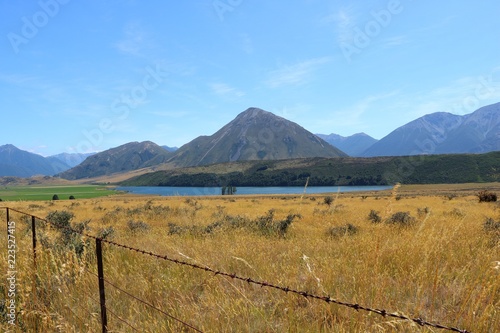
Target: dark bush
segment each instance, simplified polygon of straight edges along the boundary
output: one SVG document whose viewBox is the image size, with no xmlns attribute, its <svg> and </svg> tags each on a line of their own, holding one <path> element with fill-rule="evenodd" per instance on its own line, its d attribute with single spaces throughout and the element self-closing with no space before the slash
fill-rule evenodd
<svg viewBox="0 0 500 333">
<path fill-rule="evenodd" d="M 331 206 L 332 202 L 333 204 L 334 199 L 330 196 L 326 196 L 324 199 L 324 203 L 329 206 Z"/>
<path fill-rule="evenodd" d="M 477 195 L 479 199 L 479 202 L 496 202 L 497 200 L 497 196 L 495 193 L 484 190 L 482 191 L 480 191 Z"/>
<path fill-rule="evenodd" d="M 415 222 L 415 218 L 411 216 L 410 216 L 409 212 L 396 212 L 390 217 L 386 220 L 386 223 L 396 225 L 405 226 L 409 226 L 414 224 Z"/>
<path fill-rule="evenodd" d="M 69 198 L 70 200 L 74 200 L 76 198 L 72 195 L 70 195 Z"/>
<path fill-rule="evenodd" d="M 358 227 L 355 226 L 351 224 L 346 224 L 346 225 L 334 227 L 329 228 L 326 233 L 328 237 L 335 238 L 339 238 L 345 236 L 350 236 L 356 234 L 358 231 Z"/>
<path fill-rule="evenodd" d="M 52 200 L 59 200 L 59 198 L 57 194 L 54 194 L 52 198 Z"/>
<path fill-rule="evenodd" d="M 368 216 L 368 219 L 373 223 L 380 223 L 382 219 L 377 211 L 373 210 L 371 210 Z"/>
</svg>

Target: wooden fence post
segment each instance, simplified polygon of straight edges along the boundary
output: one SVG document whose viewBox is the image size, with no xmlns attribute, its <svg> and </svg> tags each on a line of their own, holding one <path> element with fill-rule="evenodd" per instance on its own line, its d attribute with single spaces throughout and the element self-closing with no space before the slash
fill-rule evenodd
<svg viewBox="0 0 500 333">
<path fill-rule="evenodd" d="M 104 277 L 103 269 L 102 252 L 102 248 L 101 239 L 96 238 L 96 251 L 98 270 L 98 278 L 99 286 L 100 302 L 101 314 L 102 332 L 107 333 L 107 318 L 105 300 Z"/>
</svg>

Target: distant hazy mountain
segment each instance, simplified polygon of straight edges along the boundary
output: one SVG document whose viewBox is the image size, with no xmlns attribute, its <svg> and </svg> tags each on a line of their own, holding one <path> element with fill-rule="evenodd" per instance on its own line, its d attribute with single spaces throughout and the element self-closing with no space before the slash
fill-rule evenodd
<svg viewBox="0 0 500 333">
<path fill-rule="evenodd" d="M 433 113 L 422 117 L 398 128 L 363 152 L 363 156 L 394 156 L 428 154 L 469 153 L 481 153 L 500 150 L 500 103 L 481 108 L 470 114 L 461 116 L 442 112 Z"/>
<path fill-rule="evenodd" d="M 45 157 L 19 149 L 13 145 L 9 144 L 0 146 L 0 176 L 6 176 L 29 177 L 36 175 L 53 175 L 63 170 L 66 170 L 70 167 L 63 162 L 56 159 L 45 158 Z"/>
<path fill-rule="evenodd" d="M 169 152 L 175 152 L 177 149 L 178 151 L 178 147 L 171 147 L 164 145 L 162 146 L 160 146 Z"/>
<path fill-rule="evenodd" d="M 71 168 L 76 166 L 83 162 L 88 156 L 92 156 L 96 153 L 62 153 L 60 154 L 54 155 L 47 157 L 50 158 L 54 158 L 63 162 Z"/>
<path fill-rule="evenodd" d="M 94 177 L 133 170 L 156 165 L 166 162 L 171 155 L 165 149 L 154 143 L 149 141 L 143 142 L 132 142 L 93 155 L 86 158 L 82 163 L 75 167 L 60 174 L 59 176 L 69 180 Z"/>
<path fill-rule="evenodd" d="M 333 157 L 346 156 L 346 154 L 295 123 L 258 108 L 249 108 L 214 134 L 210 136 L 200 136 L 177 150 L 170 160 L 178 166 L 194 166 L 245 160 L 274 160 L 307 157 Z"/>
<path fill-rule="evenodd" d="M 357 157 L 358 156 L 362 156 L 362 153 L 375 143 L 379 141 L 364 133 L 357 133 L 347 137 L 332 133 L 328 135 L 322 134 L 316 134 L 317 136 L 351 156 Z"/>
</svg>

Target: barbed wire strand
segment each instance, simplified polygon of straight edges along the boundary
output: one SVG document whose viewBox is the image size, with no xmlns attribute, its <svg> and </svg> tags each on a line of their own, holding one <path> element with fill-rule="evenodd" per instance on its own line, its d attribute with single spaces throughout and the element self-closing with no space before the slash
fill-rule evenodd
<svg viewBox="0 0 500 333">
<path fill-rule="evenodd" d="M 149 307 L 178 322 L 185 326 L 186 326 L 197 332 L 203 333 L 204 332 L 195 327 L 177 318 L 158 308 L 144 300 L 140 299 L 132 294 L 128 292 L 117 286 L 111 282 L 105 279 L 103 279 L 105 283 L 106 283 L 111 286 L 123 293 Z M 99 276 L 95 273 L 87 269 L 85 269 L 87 272 L 97 277 Z"/>
<path fill-rule="evenodd" d="M 316 299 L 346 307 L 351 308 L 357 311 L 361 310 L 377 314 L 383 317 L 389 317 L 407 321 L 411 321 L 421 326 L 427 326 L 439 329 L 447 330 L 460 333 L 473 333 L 466 330 L 427 321 L 421 318 L 413 318 L 397 313 L 388 311 L 384 309 L 380 309 L 372 308 L 355 303 L 351 303 L 338 300 L 328 296 L 321 296 L 287 287 L 277 285 L 263 281 L 255 280 L 249 277 L 242 277 L 233 273 L 229 273 L 213 269 L 209 267 L 191 263 L 177 259 L 136 248 L 109 240 L 96 237 L 73 229 L 69 227 L 60 227 L 55 225 L 50 221 L 35 216 L 35 218 L 46 222 L 58 229 L 63 229 L 94 239 L 122 248 L 132 251 L 177 264 L 212 273 L 217 276 L 218 275 L 260 286 L 274 289 L 302 296 L 306 298 Z M 33 215 L 14 209 L 8 208 L 19 213 L 31 216 Z"/>
<path fill-rule="evenodd" d="M 136 328 L 129 323 L 111 310 L 108 306 L 105 306 L 107 312 L 108 312 L 122 322 L 134 330 L 140 332 L 140 330 Z M 93 297 L 87 294 L 88 297 L 95 302 L 95 303 L 100 304 L 100 301 Z"/>
</svg>

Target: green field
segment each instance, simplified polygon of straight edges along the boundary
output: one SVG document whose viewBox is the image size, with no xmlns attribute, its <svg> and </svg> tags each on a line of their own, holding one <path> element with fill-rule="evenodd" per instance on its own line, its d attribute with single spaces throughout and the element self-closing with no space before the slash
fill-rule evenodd
<svg viewBox="0 0 500 333">
<path fill-rule="evenodd" d="M 80 199 L 100 197 L 116 194 L 117 192 L 108 187 L 92 185 L 78 185 L 74 186 L 4 186 L 0 187 L 0 199 L 3 201 L 36 200 L 52 200 L 52 197 L 56 194 L 60 200 L 68 200 L 70 196 L 74 196 L 75 199 Z"/>
</svg>

